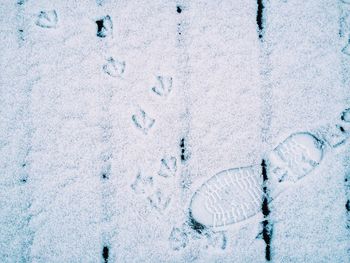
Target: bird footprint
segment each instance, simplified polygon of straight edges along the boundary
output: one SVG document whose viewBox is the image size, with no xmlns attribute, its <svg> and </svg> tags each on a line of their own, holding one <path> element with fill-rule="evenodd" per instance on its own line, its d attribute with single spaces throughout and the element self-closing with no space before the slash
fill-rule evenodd
<svg viewBox="0 0 350 263">
<path fill-rule="evenodd" d="M 137 128 L 141 130 L 145 134 L 147 134 L 150 129 L 151 129 L 155 122 L 155 119 L 149 117 L 141 108 L 136 114 L 132 115 L 132 120 Z"/>
<path fill-rule="evenodd" d="M 169 244 L 172 249 L 176 251 L 178 251 L 186 247 L 189 241 L 188 234 L 181 229 L 177 227 L 173 227 L 168 239 L 169 240 Z"/>
<path fill-rule="evenodd" d="M 157 83 L 156 85 L 152 87 L 152 91 L 156 94 L 162 97 L 167 97 L 170 93 L 172 89 L 172 81 L 173 83 L 172 77 L 169 77 L 157 76 Z"/>
<path fill-rule="evenodd" d="M 57 12 L 54 10 L 50 10 L 52 11 L 41 11 L 38 16 L 36 21 L 36 25 L 41 27 L 44 28 L 54 28 L 57 26 L 58 20 Z"/>
<path fill-rule="evenodd" d="M 151 191 L 151 190 L 153 186 L 153 178 L 149 176 L 144 176 L 139 173 L 136 178 L 134 182 L 131 184 L 131 188 L 133 189 L 136 194 L 144 194 L 147 192 Z"/>
<path fill-rule="evenodd" d="M 164 178 L 170 177 L 175 175 L 177 170 L 177 161 L 175 157 L 171 156 L 172 157 L 166 157 L 162 159 L 161 160 L 161 164 L 160 169 L 158 173 L 161 176 L 166 177 Z"/>
<path fill-rule="evenodd" d="M 211 232 L 206 234 L 207 241 L 207 245 L 206 248 L 209 249 L 210 247 L 216 249 L 225 250 L 227 246 L 227 238 L 225 234 L 225 232 Z"/>
<path fill-rule="evenodd" d="M 149 196 L 147 198 L 149 201 L 151 206 L 156 209 L 160 212 L 164 211 L 168 206 L 171 200 L 171 198 L 170 197 L 165 195 L 159 188 L 158 190 L 157 190 Z"/>
<path fill-rule="evenodd" d="M 109 58 L 108 58 L 106 63 L 103 66 L 103 71 L 107 74 L 112 77 L 121 77 L 125 70 L 126 63 L 124 62 L 126 61 L 120 61 L 111 57 Z"/>
</svg>

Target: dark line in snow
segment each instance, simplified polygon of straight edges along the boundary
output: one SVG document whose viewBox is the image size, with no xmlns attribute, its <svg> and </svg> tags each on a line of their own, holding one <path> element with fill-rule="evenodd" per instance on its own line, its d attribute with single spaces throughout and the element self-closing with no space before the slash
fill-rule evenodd
<svg viewBox="0 0 350 263">
<path fill-rule="evenodd" d="M 185 142 L 185 138 L 181 138 L 180 143 L 181 157 L 181 161 L 183 162 L 187 161 L 186 151 Z"/>
<path fill-rule="evenodd" d="M 189 38 L 188 38 L 191 26 L 191 18 L 187 16 L 187 12 L 191 9 L 191 2 L 187 0 L 176 0 L 176 7 L 181 7 L 181 16 L 177 8 L 177 13 L 174 12 L 176 31 L 176 35 L 173 36 L 176 40 L 175 45 L 177 61 L 177 85 L 179 88 L 179 92 L 178 99 L 181 110 L 179 113 L 180 121 L 181 125 L 179 133 L 179 137 L 176 138 L 178 144 L 180 161 L 182 165 L 179 169 L 180 177 L 179 182 L 179 186 L 181 190 L 180 195 L 181 205 L 185 206 L 187 204 L 186 200 L 189 193 L 189 187 L 192 182 L 192 168 L 189 163 L 191 155 L 188 147 L 191 128 L 191 105 L 192 97 L 190 93 L 191 85 L 190 81 L 192 69 L 191 68 L 189 49 Z"/>
<path fill-rule="evenodd" d="M 345 206 L 346 218 L 346 228 L 349 229 L 350 229 L 350 169 L 347 169 L 345 176 L 344 184 L 345 188 L 346 200 Z M 349 162 L 350 160 L 350 159 L 346 159 L 346 162 Z M 344 164 L 347 166 L 349 166 L 349 163 Z"/>
<path fill-rule="evenodd" d="M 97 37 L 104 38 L 111 34 L 112 34 L 113 26 L 112 20 L 110 16 L 108 15 L 107 15 L 103 17 L 95 21 L 95 22 L 97 26 L 97 31 L 96 33 Z"/>
<path fill-rule="evenodd" d="M 177 13 L 179 13 L 179 15 L 182 11 L 181 5 L 180 7 L 178 4 L 177 9 Z"/>
<path fill-rule="evenodd" d="M 257 7 L 258 5 L 257 12 L 256 21 L 258 26 L 259 32 L 259 38 L 261 39 L 263 38 L 264 22 L 264 12 L 265 6 L 264 8 L 263 0 L 257 0 Z"/>
<path fill-rule="evenodd" d="M 109 255 L 109 248 L 106 246 L 104 246 L 102 252 L 103 260 L 104 258 L 104 263 L 108 263 Z"/>
<path fill-rule="evenodd" d="M 269 220 L 270 210 L 268 205 L 269 201 L 269 195 L 267 187 L 268 180 L 267 167 L 266 161 L 263 159 L 261 164 L 263 181 L 263 192 L 264 194 L 262 204 L 262 212 L 264 216 L 264 221 L 262 222 L 263 228 L 262 235 L 266 245 L 265 252 L 265 259 L 268 261 L 272 260 L 271 259 L 271 245 L 272 229 L 272 225 L 270 221 Z"/>
</svg>

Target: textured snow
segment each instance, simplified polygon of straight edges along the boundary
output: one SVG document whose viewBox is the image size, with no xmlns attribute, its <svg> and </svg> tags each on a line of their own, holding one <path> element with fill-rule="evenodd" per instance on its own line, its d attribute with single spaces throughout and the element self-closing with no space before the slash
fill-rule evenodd
<svg viewBox="0 0 350 263">
<path fill-rule="evenodd" d="M 243 0 L 203 1 L 173 0 L 167 1 L 113 0 L 80 1 L 4 0 L 0 7 L 0 262 L 266 262 L 266 244 L 262 237 L 262 220 L 268 220 L 272 230 L 270 249 L 272 262 L 349 262 L 350 254 L 350 153 L 349 149 L 350 65 L 350 2 L 346 0 L 286 0 L 264 1 L 263 30 L 259 39 L 257 20 L 257 2 Z M 202 184 L 220 171 L 256 165 L 289 136 L 298 132 L 310 132 L 328 142 L 321 162 L 307 175 L 286 186 L 269 203 L 268 217 L 262 210 L 255 216 L 219 231 L 192 229 L 189 223 L 190 200 Z M 280 191 L 271 183 L 271 192 Z"/>
</svg>

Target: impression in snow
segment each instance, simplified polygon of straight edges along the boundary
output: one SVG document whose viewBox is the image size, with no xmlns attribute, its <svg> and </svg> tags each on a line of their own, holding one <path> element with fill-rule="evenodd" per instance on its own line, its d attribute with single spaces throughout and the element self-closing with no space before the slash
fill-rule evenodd
<svg viewBox="0 0 350 263">
<path fill-rule="evenodd" d="M 161 164 L 160 169 L 158 173 L 161 176 L 166 178 L 169 177 L 175 176 L 177 169 L 176 158 L 172 156 L 168 156 L 170 157 L 165 157 L 162 159 L 161 160 Z"/>
<path fill-rule="evenodd" d="M 57 26 L 58 20 L 57 12 L 54 10 L 50 10 L 52 11 L 41 11 L 37 17 L 36 24 L 36 25 L 41 27 L 44 28 L 54 28 Z"/>
<path fill-rule="evenodd" d="M 144 110 L 140 109 L 138 112 L 133 115 L 132 116 L 132 120 L 136 128 L 140 129 L 146 135 L 153 126 L 155 122 L 155 119 L 151 118 Z"/>
<path fill-rule="evenodd" d="M 346 122 L 350 122 L 350 108 L 349 108 L 345 110 L 344 110 L 341 116 L 341 120 L 345 121 Z"/>
<path fill-rule="evenodd" d="M 157 82 L 155 86 L 153 88 L 152 86 L 152 91 L 159 96 L 163 97 L 167 97 L 170 93 L 172 89 L 172 77 L 169 77 L 157 76 Z"/>
<path fill-rule="evenodd" d="M 186 233 L 179 228 L 177 227 L 175 228 L 173 228 L 170 234 L 169 238 L 169 242 L 170 246 L 172 249 L 177 251 L 181 249 L 186 247 L 188 243 L 188 237 Z"/>
<path fill-rule="evenodd" d="M 323 149 L 324 145 L 323 142 L 310 133 L 304 132 L 293 134 L 275 148 L 270 154 L 268 158 L 269 159 L 271 175 L 274 179 L 278 178 L 279 182 L 286 181 L 290 181 L 294 182 L 296 181 L 310 172 L 319 164 L 323 157 Z"/>
<path fill-rule="evenodd" d="M 190 214 L 195 221 L 207 227 L 211 227 L 216 228 L 237 223 L 253 216 L 261 211 L 261 204 L 263 196 L 262 186 L 263 182 L 260 165 L 236 168 L 225 170 L 218 173 L 205 182 L 195 193 L 192 198 L 190 206 Z M 276 147 L 268 157 L 268 162 L 271 172 L 271 180 L 280 182 L 288 180 L 293 182 L 309 173 L 319 164 L 323 157 L 323 143 L 313 135 L 305 132 L 294 133 Z"/>
<path fill-rule="evenodd" d="M 111 36 L 113 32 L 113 25 L 111 17 L 108 15 L 96 20 L 97 31 L 96 34 L 97 37 L 104 38 L 108 36 Z"/>
<path fill-rule="evenodd" d="M 190 208 L 192 218 L 199 223 L 207 227 L 220 227 L 226 225 L 235 223 L 246 219 L 258 213 L 261 209 L 261 199 L 263 194 L 261 189 L 262 179 L 260 175 L 260 171 L 258 166 L 251 166 L 249 167 L 235 168 L 222 171 L 213 176 L 198 189 L 192 198 Z"/>
<path fill-rule="evenodd" d="M 123 74 L 125 70 L 126 65 L 125 61 L 120 61 L 111 57 L 109 58 L 108 58 L 106 62 L 103 66 L 102 68 L 104 72 L 108 75 L 112 77 L 121 77 Z"/>
</svg>

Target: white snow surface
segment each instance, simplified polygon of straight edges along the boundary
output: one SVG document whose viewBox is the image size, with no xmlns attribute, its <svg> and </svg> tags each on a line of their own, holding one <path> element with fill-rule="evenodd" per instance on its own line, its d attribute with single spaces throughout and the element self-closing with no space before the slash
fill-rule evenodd
<svg viewBox="0 0 350 263">
<path fill-rule="evenodd" d="M 270 213 L 268 219 L 273 229 L 271 237 L 271 262 L 350 262 L 350 212 L 345 209 L 350 196 L 350 185 L 344 181 L 350 177 L 349 116 L 341 120 L 341 113 L 350 107 L 350 56 L 348 50 L 350 34 L 350 1 L 320 0 L 286 0 L 264 1 L 263 38 L 259 39 L 257 23 L 257 2 L 249 0 L 196 1 L 182 0 L 175 1 L 107 0 L 85 1 L 3 0 L 0 5 L 0 262 L 266 262 L 266 245 L 262 237 L 263 212 L 218 232 L 198 233 L 188 225 L 189 209 L 192 197 L 203 183 L 222 170 L 256 165 L 291 134 L 298 132 L 310 132 L 318 136 L 332 137 L 336 142 L 325 145 L 323 160 L 310 173 L 290 184 L 269 203 Z M 336 124 L 345 129 L 345 139 L 330 136 Z M 95 21 L 104 21 L 105 28 L 98 34 L 99 25 Z"/>
</svg>

